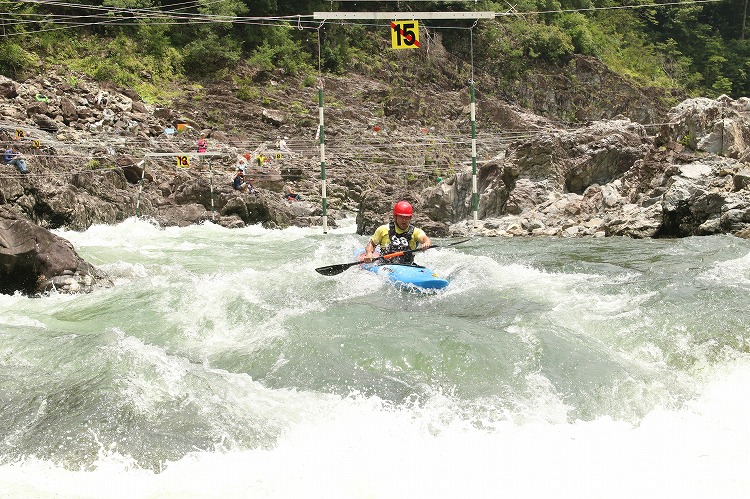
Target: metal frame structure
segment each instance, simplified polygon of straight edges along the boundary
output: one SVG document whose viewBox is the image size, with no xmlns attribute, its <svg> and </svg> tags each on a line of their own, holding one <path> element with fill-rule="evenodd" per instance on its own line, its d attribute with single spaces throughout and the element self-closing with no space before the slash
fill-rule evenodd
<svg viewBox="0 0 750 499">
<path fill-rule="evenodd" d="M 492 19 L 496 18 L 496 13 L 489 11 L 466 11 L 462 12 L 313 12 L 313 19 L 322 21 L 321 26 L 328 20 L 374 20 L 461 19 L 469 20 Z M 471 115 L 472 179 L 472 196 L 471 203 L 474 226 L 478 223 L 478 204 L 479 199 L 477 187 L 476 111 L 474 82 L 472 67 L 472 78 L 470 82 Z M 318 97 L 319 103 L 319 126 L 318 130 L 320 153 L 320 158 L 322 185 L 321 190 L 323 215 L 322 219 L 324 235 L 328 231 L 327 222 L 326 180 L 325 165 L 325 151 L 323 107 L 323 89 L 321 84 Z"/>
<path fill-rule="evenodd" d="M 491 19 L 496 16 L 495 12 L 487 11 L 480 11 L 472 12 L 469 11 L 465 12 L 314 12 L 312 17 L 316 20 L 341 20 L 345 19 L 356 20 L 383 20 L 406 19 L 465 19 L 469 20 L 480 19 Z"/>
</svg>

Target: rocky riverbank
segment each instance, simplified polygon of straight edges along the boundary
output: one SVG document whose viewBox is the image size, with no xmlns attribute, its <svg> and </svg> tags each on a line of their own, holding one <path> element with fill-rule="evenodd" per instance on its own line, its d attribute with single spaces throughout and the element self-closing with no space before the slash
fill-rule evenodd
<svg viewBox="0 0 750 499">
<path fill-rule="evenodd" d="M 750 192 L 747 188 L 750 175 L 750 99 L 733 100 L 723 96 L 715 100 L 700 98 L 687 100 L 669 111 L 664 124 L 642 125 L 626 119 L 597 122 L 572 130 L 544 130 L 530 139 L 510 144 L 496 159 L 485 164 L 480 171 L 479 224 L 465 222 L 469 214 L 465 199 L 471 179 L 465 173 L 426 193 L 425 204 L 430 215 L 449 214 L 452 233 L 478 232 L 484 235 L 541 235 L 570 237 L 585 236 L 676 237 L 725 233 L 744 235 L 750 226 Z"/>
<path fill-rule="evenodd" d="M 473 220 L 469 105 L 467 92 L 426 88 L 396 96 L 385 82 L 354 75 L 327 79 L 325 91 L 329 103 L 325 111 L 327 220 L 331 227 L 345 213 L 358 212 L 358 233 L 367 233 L 388 216 L 394 199 L 409 198 L 418 212 L 414 222 L 438 237 L 473 234 L 488 236 L 580 236 L 679 237 L 721 233 L 746 234 L 750 226 L 750 99 L 689 99 L 672 108 L 659 122 L 638 123 L 635 116 L 588 122 L 578 126 L 562 125 L 508 104 L 477 94 L 477 163 L 478 221 Z M 26 154 L 31 174 L 19 175 L 12 166 L 0 167 L 0 220 L 27 220 L 44 230 L 65 227 L 79 231 L 97 223 L 113 224 L 136 215 L 151 218 L 163 225 L 185 225 L 209 221 L 229 227 L 260 223 L 270 227 L 321 225 L 321 159 L 317 134 L 317 90 L 283 80 L 267 86 L 273 94 L 258 102 L 239 101 L 230 82 L 204 88 L 200 95 L 187 91 L 169 107 L 145 104 L 133 90 L 98 85 L 83 78 L 53 76 L 21 83 L 0 76 L 1 140 Z M 78 288 L 90 289 L 79 264 L 50 270 L 34 263 L 29 267 L 35 275 L 16 288 L 29 292 L 28 281 L 41 283 L 34 289 L 43 291 L 55 275 L 79 275 Z M 28 242 L 12 245 L 17 237 L 2 233 L 17 223 L 6 222 L 0 229 L 6 283 L 17 263 L 28 259 Z M 231 189 L 231 180 L 239 158 L 249 158 L 249 176 L 260 193 L 251 195 Z M 282 193 L 286 184 L 302 194 L 303 202 L 287 202 Z M 200 134 L 208 136 L 209 152 L 197 155 L 194 147 Z M 288 150 L 277 142 L 286 135 Z"/>
</svg>

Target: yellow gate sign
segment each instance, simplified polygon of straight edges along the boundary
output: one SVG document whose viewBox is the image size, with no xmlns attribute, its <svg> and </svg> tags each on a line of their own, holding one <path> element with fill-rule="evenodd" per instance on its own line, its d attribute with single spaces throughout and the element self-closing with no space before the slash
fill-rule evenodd
<svg viewBox="0 0 750 499">
<path fill-rule="evenodd" d="M 190 166 L 189 156 L 184 155 L 182 156 L 177 156 L 177 166 L 180 167 L 186 168 Z"/>
<path fill-rule="evenodd" d="M 392 48 L 397 49 L 420 48 L 418 20 L 409 20 L 407 21 L 391 21 L 391 30 Z"/>
</svg>

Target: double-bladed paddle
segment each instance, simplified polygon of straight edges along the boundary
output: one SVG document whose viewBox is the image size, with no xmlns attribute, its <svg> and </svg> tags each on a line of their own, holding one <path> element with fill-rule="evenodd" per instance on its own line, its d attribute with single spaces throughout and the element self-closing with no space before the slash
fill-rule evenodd
<svg viewBox="0 0 750 499">
<path fill-rule="evenodd" d="M 428 249 L 452 246 L 460 244 L 468 241 L 472 238 L 468 238 L 441 246 L 439 245 L 434 245 L 424 248 L 419 248 L 411 250 L 406 250 L 392 253 L 373 258 L 372 262 L 389 259 L 401 256 L 406 254 L 424 251 Z M 369 262 L 358 261 L 342 264 L 336 264 L 318 268 L 315 269 L 316 272 L 326 276 L 331 276 L 339 274 L 351 267 L 365 263 L 371 263 Z"/>
</svg>

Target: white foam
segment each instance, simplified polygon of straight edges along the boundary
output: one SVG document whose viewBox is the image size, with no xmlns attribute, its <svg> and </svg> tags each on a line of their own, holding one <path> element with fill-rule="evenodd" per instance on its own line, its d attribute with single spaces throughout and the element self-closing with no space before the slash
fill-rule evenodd
<svg viewBox="0 0 750 499">
<path fill-rule="evenodd" d="M 158 473 L 140 469 L 129 458 L 103 450 L 92 471 L 72 471 L 35 459 L 0 466 L 0 487 L 12 497 L 87 497 L 110 498 L 200 497 L 213 498 L 255 497 L 278 498 L 449 498 L 462 497 L 565 498 L 584 499 L 589 498 L 678 497 L 682 499 L 716 497 L 746 497 L 750 482 L 746 467 L 750 457 L 750 362 L 745 358 L 717 373 L 702 396 L 678 411 L 652 410 L 637 427 L 605 417 L 588 422 L 515 424 L 494 421 L 484 426 L 458 418 L 452 399 L 436 396 L 429 404 L 394 407 L 375 398 L 346 398 L 331 406 L 329 401 L 318 406 L 319 412 L 292 425 L 274 448 L 191 453 Z"/>
<path fill-rule="evenodd" d="M 319 276 L 313 268 L 348 260 L 364 238 L 343 231 L 333 238 L 317 237 L 316 229 L 267 230 L 257 226 L 231 231 L 216 225 L 163 229 L 133 218 L 116 227 L 96 227 L 84 233 L 66 233 L 95 252 L 107 246 L 139 254 L 145 249 L 166 254 L 178 248 L 188 253 L 211 238 L 232 244 L 232 259 L 244 245 L 289 243 L 278 260 L 253 262 L 236 269 L 221 260 L 209 271 L 193 272 L 186 262 L 143 261 L 106 264 L 127 285 L 90 296 L 54 296 L 44 299 L 44 313 L 29 298 L 0 296 L 4 325 L 44 328 L 56 310 L 113 293 L 137 293 L 124 307 L 143 306 L 161 317 L 157 330 L 142 332 L 126 324 L 107 348 L 118 376 L 113 383 L 126 387 L 136 410 L 157 415 L 162 405 L 188 395 L 206 417 L 201 420 L 221 434 L 223 421 L 241 421 L 249 412 L 266 421 L 276 439 L 256 448 L 240 447 L 229 439 L 214 450 L 197 450 L 154 471 L 141 469 L 135 460 L 103 441 L 97 460 L 84 470 L 68 469 L 58 463 L 31 458 L 0 465 L 0 491 L 8 497 L 103 498 L 291 498 L 495 498 L 665 498 L 746 497 L 750 482 L 745 469 L 750 461 L 750 357 L 742 348 L 696 363 L 675 375 L 665 367 L 670 353 L 698 356 L 712 344 L 697 344 L 683 323 L 655 322 L 656 312 L 647 307 L 654 294 L 627 287 L 617 293 L 601 293 L 596 274 L 549 272 L 526 264 L 461 253 L 457 248 L 421 253 L 421 262 L 453 279 L 447 291 L 424 298 L 394 292 L 373 274 L 351 270 L 334 277 Z M 258 344 L 289 333 L 289 320 L 327 310 L 334 301 L 365 302 L 382 297 L 382 311 L 394 303 L 422 314 L 429 307 L 452 306 L 458 309 L 447 321 L 462 317 L 465 295 L 489 307 L 501 307 L 504 298 L 542 304 L 495 332 L 517 336 L 529 353 L 515 356 L 525 400 L 464 400 L 426 384 L 408 401 L 400 404 L 358 394 L 342 397 L 298 389 L 270 389 L 243 373 L 227 373 L 200 361 L 227 350 L 250 354 Z M 569 421 L 572 408 L 541 368 L 533 370 L 547 323 L 567 338 L 587 334 L 592 347 L 605 335 L 653 334 L 653 339 L 623 343 L 602 340 L 609 354 L 653 370 L 656 381 L 645 375 L 632 390 L 643 390 L 648 399 L 627 423 L 605 416 L 589 421 Z M 247 323 L 228 314 L 238 302 L 258 313 Z M 676 390 L 700 395 L 679 407 L 669 392 Z M 596 329 L 608 321 L 633 321 L 604 333 Z M 139 291 L 145 291 L 156 303 L 143 303 Z M 669 332 L 669 352 L 658 341 Z M 713 279 L 717 265 L 698 279 Z M 640 310 L 652 314 L 636 324 Z M 282 351 L 276 367 L 287 362 Z M 212 263 L 213 253 L 199 264 Z M 665 405 L 653 410 L 654 399 Z"/>
</svg>

